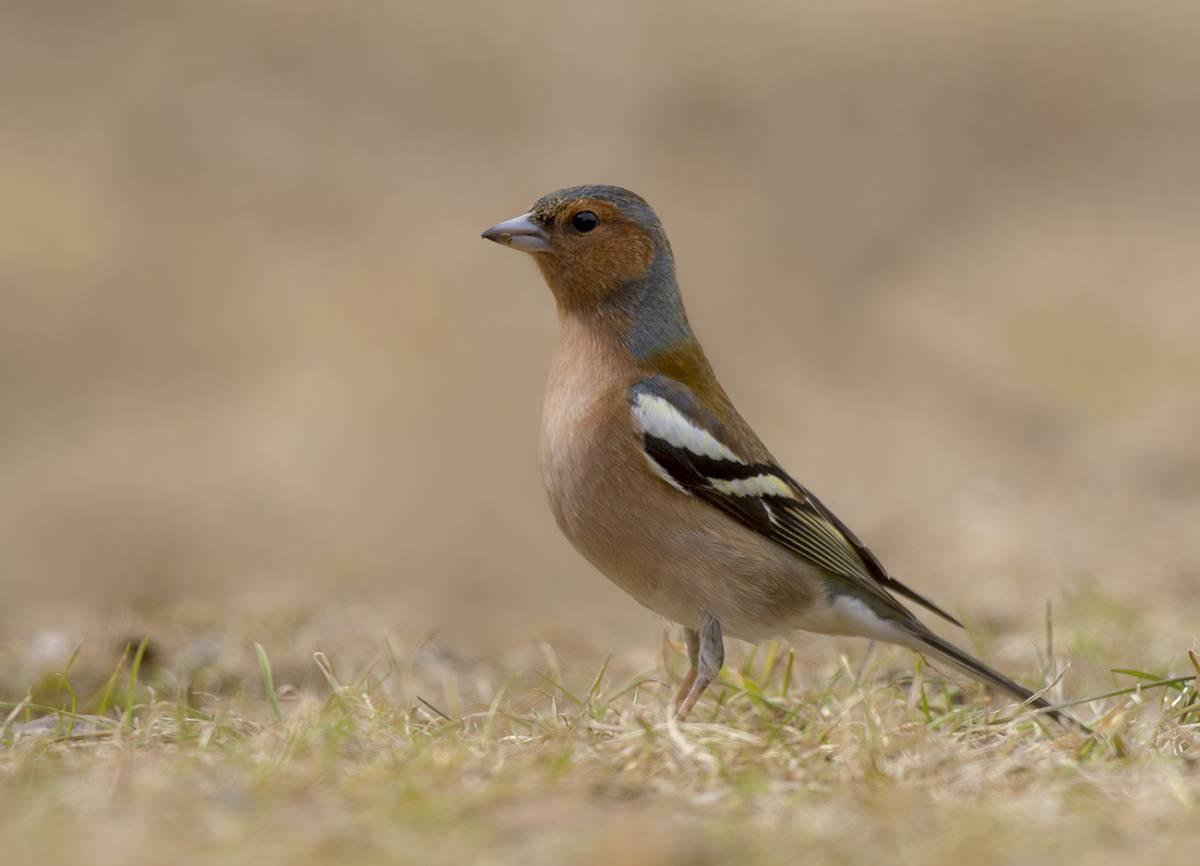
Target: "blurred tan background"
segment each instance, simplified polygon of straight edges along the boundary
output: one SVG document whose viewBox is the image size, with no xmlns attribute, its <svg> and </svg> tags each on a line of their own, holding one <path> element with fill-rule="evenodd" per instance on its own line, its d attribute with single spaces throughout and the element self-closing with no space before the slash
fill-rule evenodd
<svg viewBox="0 0 1200 866">
<path fill-rule="evenodd" d="M 982 4 L 854 2 L 729 4 L 223 2 L 4 3 L 0 21 L 0 637 L 113 629 L 168 609 L 213 622 L 232 610 L 369 609 L 378 620 L 443 632 L 466 646 L 546 628 L 653 645 L 657 626 L 566 547 L 543 504 L 535 458 L 541 391 L 555 326 L 551 301 L 531 262 L 479 240 L 480 231 L 562 185 L 610 181 L 639 191 L 657 208 L 672 238 L 692 319 L 728 389 L 779 457 L 869 542 L 896 574 L 990 633 L 1025 647 L 1040 635 L 1047 600 L 1061 621 L 1137 630 L 1145 664 L 1177 657 L 1193 638 L 1200 609 L 1200 386 L 1200 7 L 1193 3 Z"/>
</svg>

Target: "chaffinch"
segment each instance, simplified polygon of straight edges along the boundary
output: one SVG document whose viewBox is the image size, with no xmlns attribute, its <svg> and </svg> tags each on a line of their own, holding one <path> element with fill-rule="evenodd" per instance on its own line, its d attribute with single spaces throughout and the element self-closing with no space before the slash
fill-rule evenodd
<svg viewBox="0 0 1200 866">
<path fill-rule="evenodd" d="M 559 333 L 544 398 L 540 451 L 542 479 L 559 528 L 578 551 L 640 604 L 684 627 L 691 668 L 676 698 L 677 718 L 684 719 L 723 666 L 723 634 L 752 641 L 794 630 L 863 637 L 894 643 L 943 661 L 1040 709 L 1048 702 L 932 632 L 897 599 L 901 596 L 961 627 L 955 617 L 892 577 L 861 540 L 816 497 L 782 469 L 726 396 L 688 322 L 677 285 L 672 250 L 657 215 L 639 195 L 615 186 L 595 185 L 563 189 L 540 198 L 529 212 L 489 228 L 481 237 L 532 254 L 558 305 Z"/>
</svg>

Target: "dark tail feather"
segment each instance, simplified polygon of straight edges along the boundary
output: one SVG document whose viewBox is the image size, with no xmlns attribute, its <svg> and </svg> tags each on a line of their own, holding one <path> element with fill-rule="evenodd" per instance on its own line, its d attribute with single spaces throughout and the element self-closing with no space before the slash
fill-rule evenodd
<svg viewBox="0 0 1200 866">
<path fill-rule="evenodd" d="M 1059 723 L 1079 729 L 1086 733 L 1091 733 L 1090 728 L 1072 717 L 1058 710 L 1049 709 L 1051 704 L 1027 689 L 933 633 L 923 629 L 913 634 L 919 652 L 926 652 L 974 678 L 1003 690 L 1029 706 L 1044 710 Z"/>
<path fill-rule="evenodd" d="M 963 623 L 936 604 L 924 596 L 893 578 L 887 576 L 886 580 L 881 580 L 888 589 L 897 594 L 902 596 L 934 613 L 960 628 L 965 628 Z"/>
</svg>

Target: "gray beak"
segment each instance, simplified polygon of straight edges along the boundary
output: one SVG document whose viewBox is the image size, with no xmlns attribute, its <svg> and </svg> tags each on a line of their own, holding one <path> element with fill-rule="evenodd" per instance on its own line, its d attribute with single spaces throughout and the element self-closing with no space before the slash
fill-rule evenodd
<svg viewBox="0 0 1200 866">
<path fill-rule="evenodd" d="M 532 220 L 530 212 L 498 224 L 483 232 L 482 238 L 528 253 L 548 252 L 551 248 L 550 239 L 539 225 Z"/>
</svg>

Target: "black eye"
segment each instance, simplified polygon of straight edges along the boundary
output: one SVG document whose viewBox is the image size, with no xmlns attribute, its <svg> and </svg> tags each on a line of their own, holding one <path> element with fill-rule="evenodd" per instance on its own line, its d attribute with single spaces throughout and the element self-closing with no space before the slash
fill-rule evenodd
<svg viewBox="0 0 1200 866">
<path fill-rule="evenodd" d="M 572 216 L 570 221 L 573 229 L 580 233 L 588 233 L 598 225 L 599 220 L 596 214 L 590 211 L 585 210 L 577 213 Z"/>
</svg>

